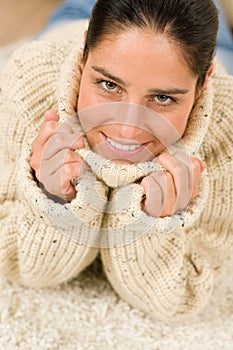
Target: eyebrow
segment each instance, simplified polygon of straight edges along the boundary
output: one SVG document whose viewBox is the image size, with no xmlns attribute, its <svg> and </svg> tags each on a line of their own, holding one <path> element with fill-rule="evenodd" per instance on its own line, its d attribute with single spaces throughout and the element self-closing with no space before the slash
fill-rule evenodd
<svg viewBox="0 0 233 350">
<path fill-rule="evenodd" d="M 125 88 L 126 84 L 122 79 L 121 79 L 115 76 L 114 76 L 108 72 L 103 68 L 95 66 L 92 66 L 92 69 L 110 79 L 113 80 L 119 84 L 124 86 Z"/>
<path fill-rule="evenodd" d="M 171 95 L 186 94 L 190 91 L 188 90 L 176 88 L 168 89 L 158 89 L 154 88 L 156 89 L 149 89 L 148 92 L 155 95 Z"/>
<path fill-rule="evenodd" d="M 148 90 L 148 93 L 154 95 L 173 95 L 186 94 L 190 91 L 186 89 L 173 88 L 169 89 L 167 89 L 153 88 Z M 92 69 L 108 78 L 125 87 L 127 85 L 122 79 L 111 74 L 103 68 L 101 67 L 96 66 L 92 66 Z"/>
</svg>

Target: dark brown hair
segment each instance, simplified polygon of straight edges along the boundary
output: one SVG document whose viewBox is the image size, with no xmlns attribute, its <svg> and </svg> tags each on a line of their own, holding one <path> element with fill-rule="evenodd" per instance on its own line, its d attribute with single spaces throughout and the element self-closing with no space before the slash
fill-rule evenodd
<svg viewBox="0 0 233 350">
<path fill-rule="evenodd" d="M 215 53 L 217 32 L 218 28 L 218 11 L 212 0 L 98 0 L 93 9 L 89 24 L 83 58 L 85 64 L 89 52 L 95 48 L 110 35 L 117 34 L 130 28 L 135 28 L 148 30 L 153 30 L 157 33 L 164 34 L 170 39 L 177 43 L 182 49 L 183 54 L 192 72 L 198 76 L 198 87 L 203 85 L 207 71 L 212 62 Z"/>
</svg>

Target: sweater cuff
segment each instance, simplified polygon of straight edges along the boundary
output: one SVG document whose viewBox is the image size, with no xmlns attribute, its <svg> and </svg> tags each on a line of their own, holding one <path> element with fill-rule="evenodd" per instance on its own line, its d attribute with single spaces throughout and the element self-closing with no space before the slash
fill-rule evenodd
<svg viewBox="0 0 233 350">
<path fill-rule="evenodd" d="M 84 172 L 76 186 L 77 194 L 75 198 L 69 203 L 60 203 L 51 199 L 39 185 L 35 179 L 29 163 L 30 153 L 30 147 L 24 149 L 18 161 L 18 186 L 19 196 L 23 201 L 26 212 L 30 212 L 34 217 L 42 219 L 46 225 L 54 227 L 64 235 L 76 243 L 88 247 L 99 247 L 99 229 L 101 225 L 104 210 L 107 200 L 107 187 L 101 181 L 97 180 L 95 175 L 88 171 Z"/>
<path fill-rule="evenodd" d="M 110 199 L 107 212 L 104 218 L 101 235 L 102 239 L 101 248 L 111 248 L 129 245 L 143 236 L 153 234 L 157 235 L 158 239 L 165 234 L 170 234 L 179 229 L 189 229 L 200 216 L 207 200 L 208 196 L 208 176 L 206 170 L 202 173 L 199 194 L 195 199 L 191 201 L 189 205 L 186 209 L 177 211 L 174 215 L 161 218 L 155 218 L 147 215 L 141 208 L 141 204 L 144 193 L 143 187 L 139 184 L 130 184 L 112 190 L 109 196 Z"/>
</svg>

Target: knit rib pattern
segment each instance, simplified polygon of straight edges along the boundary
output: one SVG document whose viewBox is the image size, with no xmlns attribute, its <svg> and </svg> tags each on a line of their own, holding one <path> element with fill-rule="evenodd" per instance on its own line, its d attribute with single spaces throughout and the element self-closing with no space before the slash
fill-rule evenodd
<svg viewBox="0 0 233 350">
<path fill-rule="evenodd" d="M 17 280 L 26 285 L 37 287 L 52 286 L 67 281 L 76 276 L 95 259 L 99 251 L 96 242 L 98 238 L 98 228 L 101 224 L 107 193 L 104 184 L 99 182 L 91 173 L 83 179 L 81 189 L 72 203 L 64 205 L 55 202 L 48 198 L 35 179 L 29 164 L 30 152 L 30 144 L 37 133 L 43 120 L 43 114 L 49 108 L 57 110 L 58 93 L 58 84 L 61 68 L 70 46 L 70 42 L 64 42 L 60 47 L 55 43 L 45 41 L 40 43 L 32 42 L 13 55 L 8 64 L 2 77 L 0 103 L 2 128 L 1 129 L 2 150 L 1 154 L 2 166 L 0 189 L 1 217 L 0 252 L 0 267 L 1 273 L 11 279 Z M 96 193 L 99 197 L 93 203 L 93 188 L 97 188 Z"/>
<path fill-rule="evenodd" d="M 141 202 L 144 192 L 139 180 L 154 171 L 165 170 L 152 162 L 128 165 L 118 164 L 102 158 L 90 150 L 87 143 L 85 149 L 76 150 L 92 169 L 82 175 L 76 185 L 77 195 L 71 203 L 61 204 L 54 201 L 46 195 L 35 179 L 29 165 L 30 145 L 42 124 L 43 114 L 48 108 L 59 110 L 60 120 L 69 124 L 75 131 L 82 132 L 77 116 L 77 106 L 79 87 L 82 71 L 80 44 L 72 38 L 63 42 L 34 42 L 27 45 L 11 58 L 1 79 L 0 109 L 2 141 L 1 161 L 4 165 L 1 173 L 0 190 L 1 219 L 0 224 L 0 272 L 11 279 L 16 279 L 24 284 L 36 287 L 55 285 L 74 278 L 100 254 L 107 277 L 118 294 L 131 305 L 140 309 L 156 318 L 168 321 L 182 320 L 199 312 L 210 299 L 215 279 L 225 260 L 232 250 L 233 167 L 232 152 L 233 102 L 233 78 L 216 69 L 213 76 L 192 111 L 182 142 L 172 146 L 174 151 L 184 147 L 189 155 L 200 157 L 206 162 L 206 170 L 202 175 L 199 194 L 186 209 L 178 212 L 171 217 L 153 218 L 146 215 L 141 209 Z M 78 24 L 72 31 L 78 30 Z"/>
</svg>

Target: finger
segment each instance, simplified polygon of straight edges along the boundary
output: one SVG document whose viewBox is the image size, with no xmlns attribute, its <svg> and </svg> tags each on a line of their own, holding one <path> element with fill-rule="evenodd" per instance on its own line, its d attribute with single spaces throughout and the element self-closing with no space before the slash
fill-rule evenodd
<svg viewBox="0 0 233 350">
<path fill-rule="evenodd" d="M 173 215 L 177 209 L 176 208 L 176 200 L 177 202 L 176 191 L 175 186 L 172 174 L 169 172 L 156 172 L 151 174 L 153 175 L 151 176 L 156 177 L 156 180 L 160 187 L 162 192 L 163 200 L 163 205 L 161 208 L 160 214 L 159 215 L 160 217 L 169 216 Z"/>
<path fill-rule="evenodd" d="M 40 181 L 44 186 L 47 192 L 51 194 L 64 199 L 74 193 L 75 190 L 73 185 L 70 182 L 71 179 L 78 176 L 79 174 L 77 168 L 78 170 L 78 168 L 77 164 L 74 164 L 70 163 L 72 164 L 67 164 L 57 170 L 54 174 L 50 175 L 45 175 Z"/>
<path fill-rule="evenodd" d="M 58 116 L 57 112 L 56 112 L 53 110 L 47 110 L 44 115 L 44 118 L 45 122 L 48 121 L 57 121 L 59 120 L 59 116 Z"/>
<path fill-rule="evenodd" d="M 63 199 L 69 200 L 69 201 L 75 197 L 76 193 L 76 191 L 74 187 L 71 182 L 71 178 L 78 177 L 77 166 L 76 164 L 66 164 L 51 176 L 48 176 L 46 180 L 43 182 L 41 181 L 43 184 L 47 192 Z"/>
<path fill-rule="evenodd" d="M 40 129 L 38 134 L 37 136 L 32 143 L 32 152 L 34 152 L 36 151 L 45 145 L 49 139 L 55 132 L 59 125 L 61 124 L 55 121 L 48 121 L 44 123 Z"/>
<path fill-rule="evenodd" d="M 155 217 L 161 217 L 171 215 L 175 213 L 176 195 L 175 188 L 172 175 L 168 172 L 154 172 L 148 176 L 143 179 L 141 184 L 144 188 L 146 193 L 146 197 L 143 204 L 143 210 L 149 215 Z"/>
<path fill-rule="evenodd" d="M 181 152 L 177 152 L 173 155 L 175 159 L 179 160 L 185 164 L 186 164 L 188 177 L 189 181 L 188 182 L 189 189 L 188 187 L 188 192 L 190 196 L 190 200 L 194 198 L 198 195 L 199 191 L 200 178 L 201 174 L 205 168 L 205 163 L 201 160 L 196 158 L 192 158 L 185 154 Z"/>
<path fill-rule="evenodd" d="M 197 159 L 197 160 L 199 163 L 201 170 L 202 173 L 206 168 L 206 164 L 203 160 Z"/>
<path fill-rule="evenodd" d="M 193 188 L 194 184 L 194 176 L 192 163 L 191 158 L 189 155 L 183 152 L 176 152 L 172 155 L 175 160 L 176 165 L 177 169 L 175 180 L 175 182 L 177 190 L 177 208 L 180 209 L 184 209 L 189 203 L 192 197 Z"/>
<path fill-rule="evenodd" d="M 68 124 L 62 123 L 52 120 L 48 121 L 46 121 L 42 126 L 37 136 L 33 142 L 32 145 L 32 149 L 33 151 L 37 149 L 37 148 L 45 145 L 51 137 L 53 135 L 56 133 L 64 133 L 73 134 L 73 130 L 72 129 Z"/>
<path fill-rule="evenodd" d="M 44 168 L 44 170 L 45 174 L 51 175 L 58 171 L 61 168 L 65 165 L 70 164 L 76 164 L 78 173 L 79 176 L 85 167 L 86 169 L 85 164 L 79 155 L 69 149 L 64 149 L 57 153 L 51 158 L 49 160 L 45 160 L 42 162 L 41 169 L 41 174 Z"/>
<path fill-rule="evenodd" d="M 191 199 L 195 198 L 198 195 L 199 191 L 200 182 L 201 174 L 202 173 L 204 169 L 203 170 L 203 165 L 200 160 L 194 158 L 191 160 L 193 172 L 193 189 Z"/>
<path fill-rule="evenodd" d="M 192 197 L 193 187 L 193 173 L 192 168 L 191 159 L 186 153 L 182 152 L 177 152 L 173 155 L 165 153 L 158 157 L 159 163 L 170 172 L 171 176 L 172 175 L 175 186 L 176 196 L 176 201 L 175 210 L 182 209 L 186 208 L 190 201 Z"/>
<path fill-rule="evenodd" d="M 44 153 L 45 155 L 46 144 L 51 136 L 51 134 L 52 136 L 57 128 L 58 128 L 59 124 L 58 122 L 51 121 L 43 124 L 37 136 L 32 143 L 31 148 L 32 152 L 30 160 L 30 164 L 32 168 L 36 171 L 40 168 L 41 160 Z"/>
<path fill-rule="evenodd" d="M 73 151 L 84 147 L 84 139 L 82 135 L 80 134 L 73 134 L 75 133 L 70 134 L 61 132 L 55 132 L 50 138 L 47 143 L 43 153 L 43 160 L 47 160 L 55 156 L 56 154 L 62 150 L 66 150 L 68 149 L 73 150 Z"/>
<path fill-rule="evenodd" d="M 144 178 L 143 179 L 141 183 L 145 191 L 146 195 L 145 199 L 142 204 L 143 208 L 143 210 L 147 215 L 155 217 L 159 217 L 161 212 L 162 212 L 163 206 L 163 193 L 161 188 L 156 179 L 149 175 Z"/>
</svg>

